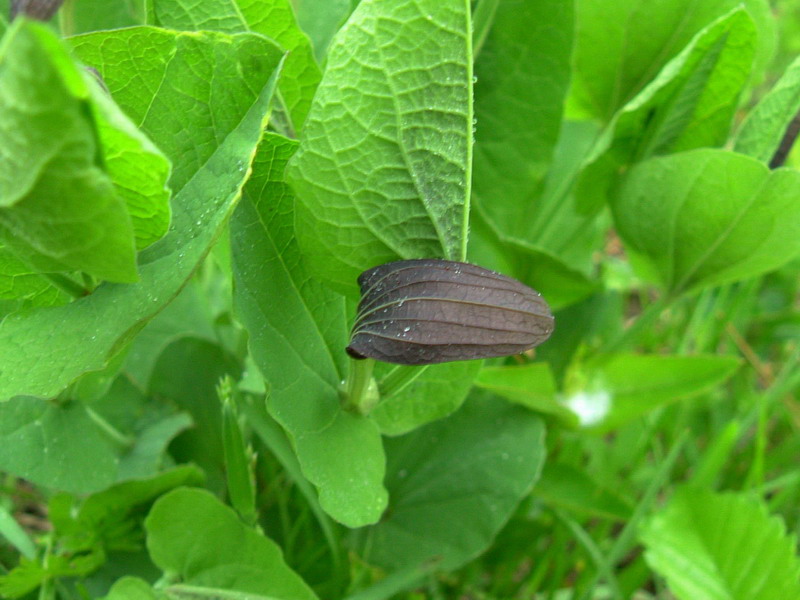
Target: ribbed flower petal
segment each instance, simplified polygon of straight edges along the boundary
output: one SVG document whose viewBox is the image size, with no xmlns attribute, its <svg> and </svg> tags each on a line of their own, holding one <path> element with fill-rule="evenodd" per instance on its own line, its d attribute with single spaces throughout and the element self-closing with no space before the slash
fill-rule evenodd
<svg viewBox="0 0 800 600">
<path fill-rule="evenodd" d="M 370 269 L 360 276 L 361 299 L 347 352 L 355 358 L 372 358 L 386 362 L 409 365 L 423 365 L 450 361 L 487 358 L 520 353 L 544 342 L 554 330 L 554 320 L 547 304 L 539 293 L 514 279 L 471 264 L 434 259 L 421 259 L 393 262 Z"/>
</svg>

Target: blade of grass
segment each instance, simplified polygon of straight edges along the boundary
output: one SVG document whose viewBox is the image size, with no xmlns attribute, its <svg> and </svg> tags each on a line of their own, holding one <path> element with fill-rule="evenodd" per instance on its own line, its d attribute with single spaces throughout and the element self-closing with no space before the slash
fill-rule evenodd
<svg viewBox="0 0 800 600">
<path fill-rule="evenodd" d="M 615 564 L 619 561 L 632 545 L 640 522 L 651 508 L 659 491 L 662 487 L 688 438 L 688 430 L 684 430 L 678 437 L 667 455 L 652 478 L 641 500 L 636 507 L 631 517 L 617 537 L 612 547 L 605 557 L 605 563 L 599 566 L 594 578 L 594 582 L 581 597 L 581 600 L 589 600 L 593 590 L 597 588 L 603 573 L 612 572 Z"/>
</svg>

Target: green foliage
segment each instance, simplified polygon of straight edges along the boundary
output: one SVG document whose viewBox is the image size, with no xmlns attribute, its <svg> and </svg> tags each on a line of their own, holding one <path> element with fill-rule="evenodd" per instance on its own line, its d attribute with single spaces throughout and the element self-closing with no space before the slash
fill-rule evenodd
<svg viewBox="0 0 800 600">
<path fill-rule="evenodd" d="M 50 24 L 0 20 L 0 596 L 26 600 L 323 599 L 784 599 L 800 597 L 800 568 L 795 533 L 800 522 L 800 408 L 794 398 L 800 386 L 800 238 L 797 157 L 790 152 L 800 107 L 796 10 L 788 1 L 590 0 L 119 0 L 66 1 Z M 432 257 L 470 261 L 514 277 L 539 290 L 555 312 L 555 333 L 545 344 L 520 356 L 417 367 L 354 361 L 346 353 L 361 271 L 395 259 Z"/>
<path fill-rule="evenodd" d="M 465 258 L 471 175 L 473 113 L 472 96 L 471 28 L 467 1 L 394 3 L 366 0 L 361 2 L 329 47 L 326 68 L 297 151 L 286 176 L 298 194 L 296 235 L 313 274 L 351 296 L 356 294 L 356 277 L 367 268 L 399 258 L 438 257 L 456 260 Z"/>
<path fill-rule="evenodd" d="M 235 513 L 205 490 L 178 489 L 157 500 L 146 520 L 148 548 L 155 564 L 184 584 L 207 590 L 206 594 L 216 589 L 238 591 L 293 600 L 309 600 L 317 597 L 306 585 L 283 561 L 279 547 L 269 539 L 242 524 Z"/>
<path fill-rule="evenodd" d="M 189 35 L 148 28 L 136 28 L 88 35 L 73 42 L 82 59 L 99 69 L 112 94 L 122 87 L 118 103 L 173 161 L 172 178 L 174 217 L 169 235 L 138 257 L 140 282 L 135 285 L 102 284 L 91 295 L 49 311 L 19 312 L 6 317 L 0 326 L 0 399 L 23 394 L 54 396 L 82 373 L 101 368 L 151 318 L 176 295 L 213 242 L 238 197 L 268 109 L 280 56 L 272 44 L 250 33 L 230 37 L 219 34 Z M 248 65 L 247 80 L 233 77 L 243 60 Z M 206 67 L 208 80 L 196 77 L 198 68 Z M 150 59 L 139 63 L 130 58 L 140 53 Z M 161 53 L 175 54 L 166 65 Z M 214 100 L 219 93 L 232 102 Z M 136 86 L 128 85 L 131 80 L 141 82 Z M 167 78 L 173 85 L 160 85 Z M 152 97 L 141 92 L 152 89 Z"/>
<path fill-rule="evenodd" d="M 271 38 L 288 53 L 278 86 L 280 102 L 279 106 L 289 114 L 289 131 L 299 131 L 303 125 L 320 78 L 320 71 L 312 55 L 311 43 L 306 35 L 297 27 L 290 0 L 274 0 L 270 2 L 255 0 L 220 0 L 206 1 L 201 5 L 183 0 L 148 0 L 148 23 L 164 27 L 190 31 L 211 30 L 232 33 L 251 31 Z"/>
<path fill-rule="evenodd" d="M 250 180 L 231 227 L 237 312 L 251 332 L 250 346 L 256 363 L 271 385 L 268 407 L 271 414 L 290 434 L 305 476 L 320 489 L 320 501 L 330 514 L 347 525 L 358 526 L 377 521 L 386 506 L 386 493 L 383 487 L 384 458 L 378 429 L 370 419 L 350 414 L 340 407 L 337 385 L 345 376 L 342 350 L 346 344 L 345 304 L 343 299 L 314 280 L 301 261 L 301 253 L 293 235 L 293 196 L 287 185 L 282 183 L 285 165 L 297 144 L 276 135 L 266 135 L 254 163 L 261 166 Z M 336 448 L 336 452 L 326 452 L 324 448 Z"/>
<path fill-rule="evenodd" d="M 388 516 L 380 523 L 357 533 L 367 560 L 390 570 L 437 561 L 443 569 L 453 569 L 483 551 L 525 493 L 529 491 L 539 474 L 544 458 L 544 428 L 540 420 L 529 412 L 492 400 L 474 399 L 450 419 L 431 424 L 413 433 L 387 442 L 387 484 L 391 499 Z"/>
<path fill-rule="evenodd" d="M 789 169 L 769 171 L 763 163 L 745 156 L 720 150 L 702 149 L 654 159 L 636 165 L 628 175 L 612 206 L 619 233 L 628 245 L 633 260 L 641 260 L 643 272 L 653 272 L 667 291 L 676 294 L 757 276 L 779 267 L 800 253 L 800 173 Z M 735 178 L 726 177 L 730 173 L 737 173 Z M 704 223 L 702 230 L 698 229 L 698 223 Z"/>
<path fill-rule="evenodd" d="M 796 556 L 796 540 L 786 534 L 782 521 L 768 515 L 763 504 L 745 494 L 720 494 L 700 489 L 680 488 L 663 513 L 654 515 L 643 527 L 641 534 L 649 564 L 666 578 L 678 599 L 701 599 L 746 598 L 757 600 L 792 598 L 800 595 L 800 568 Z"/>
</svg>

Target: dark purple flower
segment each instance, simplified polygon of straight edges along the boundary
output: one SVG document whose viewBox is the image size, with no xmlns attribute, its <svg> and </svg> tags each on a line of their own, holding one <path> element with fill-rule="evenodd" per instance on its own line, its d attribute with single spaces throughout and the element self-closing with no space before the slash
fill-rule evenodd
<svg viewBox="0 0 800 600">
<path fill-rule="evenodd" d="M 434 259 L 395 261 L 363 272 L 358 280 L 361 290 L 361 299 L 347 352 L 354 358 L 369 358 L 397 364 L 420 365 L 452 361 L 496 357 L 520 353 L 544 342 L 554 330 L 554 320 L 548 305 L 539 293 L 514 279 L 471 264 Z"/>
</svg>

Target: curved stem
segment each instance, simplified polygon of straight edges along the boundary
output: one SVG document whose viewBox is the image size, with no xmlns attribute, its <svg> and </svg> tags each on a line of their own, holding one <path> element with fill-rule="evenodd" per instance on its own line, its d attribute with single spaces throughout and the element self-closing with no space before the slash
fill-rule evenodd
<svg viewBox="0 0 800 600">
<path fill-rule="evenodd" d="M 372 377 L 374 359 L 351 359 L 349 361 L 349 371 L 344 387 L 343 409 L 362 415 L 367 415 L 378 402 L 377 387 Z"/>
</svg>

